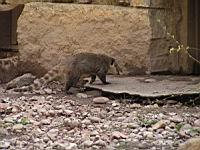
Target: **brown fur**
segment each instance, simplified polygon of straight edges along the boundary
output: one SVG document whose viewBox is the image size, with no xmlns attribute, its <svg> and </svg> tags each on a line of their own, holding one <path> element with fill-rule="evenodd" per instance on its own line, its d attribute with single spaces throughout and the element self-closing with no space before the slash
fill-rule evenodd
<svg viewBox="0 0 200 150">
<path fill-rule="evenodd" d="M 82 79 L 85 77 L 91 77 L 91 79 L 90 83 L 93 83 L 95 80 L 97 75 L 103 84 L 109 84 L 106 80 L 106 75 L 111 65 L 114 65 L 118 74 L 122 71 L 121 70 L 116 62 L 114 58 L 108 56 L 103 54 L 85 53 L 80 53 L 73 56 L 72 57 L 68 63 L 63 63 L 58 65 L 48 72 L 42 77 L 40 79 L 36 79 L 32 85 L 21 88 L 14 89 L 14 91 L 19 92 L 23 92 L 32 90 L 36 90 L 40 88 L 44 85 L 58 77 L 62 75 L 63 74 L 65 75 L 66 83 L 65 90 L 68 94 L 69 89 L 73 86 L 78 86 L 82 87 L 85 83 L 86 82 Z"/>
</svg>

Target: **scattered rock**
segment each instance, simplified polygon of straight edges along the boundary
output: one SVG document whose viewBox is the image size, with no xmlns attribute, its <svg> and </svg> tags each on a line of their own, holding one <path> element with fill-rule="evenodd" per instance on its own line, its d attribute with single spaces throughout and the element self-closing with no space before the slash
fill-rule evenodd
<svg viewBox="0 0 200 150">
<path fill-rule="evenodd" d="M 105 104 L 110 100 L 106 97 L 97 97 L 93 99 L 93 102 L 96 104 Z"/>
<path fill-rule="evenodd" d="M 73 150 L 77 149 L 77 144 L 73 143 L 67 143 L 55 142 L 52 147 L 53 147 L 53 149 L 67 150 Z"/>
<path fill-rule="evenodd" d="M 101 119 L 97 117 L 91 117 L 88 119 L 90 119 L 92 123 L 100 123 L 101 121 Z"/>
<path fill-rule="evenodd" d="M 40 102 L 45 100 L 45 97 L 43 96 L 34 96 L 32 97 L 28 100 L 33 101 L 40 101 Z"/>
<path fill-rule="evenodd" d="M 85 147 L 91 147 L 93 143 L 93 141 L 87 140 L 85 141 L 81 144 Z"/>
<path fill-rule="evenodd" d="M 200 150 L 200 138 L 192 138 L 188 140 L 184 143 L 182 145 L 181 143 L 178 149 L 179 150 Z"/>
<path fill-rule="evenodd" d="M 7 123 L 15 123 L 16 121 L 14 118 L 10 117 L 6 117 L 5 119 L 4 117 L 4 122 Z"/>
<path fill-rule="evenodd" d="M 152 127 L 155 131 L 156 130 L 160 128 L 165 128 L 166 124 L 166 120 L 161 120 L 156 123 L 157 124 L 152 125 Z"/>
<path fill-rule="evenodd" d="M 43 119 L 41 122 L 42 125 L 50 125 L 51 121 L 50 119 Z"/>
<path fill-rule="evenodd" d="M 74 112 L 72 110 L 64 110 L 65 115 L 70 115 Z"/>
<path fill-rule="evenodd" d="M 200 127 L 200 119 L 198 119 L 194 121 L 194 126 Z"/>
<path fill-rule="evenodd" d="M 189 132 L 192 128 L 192 126 L 190 124 L 187 124 L 183 125 L 180 129 L 179 134 L 183 137 L 188 137 Z"/>
<path fill-rule="evenodd" d="M 177 123 L 183 122 L 183 118 L 182 117 L 178 115 L 175 115 L 169 118 L 169 119 L 174 122 Z"/>
<path fill-rule="evenodd" d="M 19 88 L 20 87 L 29 85 L 35 80 L 36 76 L 31 75 L 33 74 L 28 73 L 26 74 L 25 74 L 16 78 L 12 80 L 6 84 L 6 89 Z"/>
<path fill-rule="evenodd" d="M 0 103 L 0 113 L 3 113 L 7 111 L 9 107 L 9 104 L 7 103 Z"/>
<path fill-rule="evenodd" d="M 89 125 L 93 122 L 90 121 L 92 120 L 86 119 L 82 121 L 82 124 Z"/>
<path fill-rule="evenodd" d="M 48 88 L 45 88 L 43 89 L 46 94 L 53 94 L 53 93 L 52 89 Z"/>
<path fill-rule="evenodd" d="M 18 131 L 23 129 L 25 127 L 21 124 L 15 124 L 12 129 L 15 131 Z"/>
<path fill-rule="evenodd" d="M 52 129 L 47 132 L 47 136 L 52 140 L 54 141 L 58 135 L 59 131 L 58 129 Z"/>
<path fill-rule="evenodd" d="M 114 131 L 113 133 L 112 131 L 111 138 L 112 139 L 126 139 L 127 137 L 127 136 L 118 131 Z"/>
<path fill-rule="evenodd" d="M 143 136 L 149 139 L 153 139 L 153 132 L 145 131 L 144 133 L 143 131 Z"/>
<path fill-rule="evenodd" d="M 10 146 L 10 142 L 2 141 L 0 141 L 0 149 L 8 149 Z"/>
<path fill-rule="evenodd" d="M 83 93 L 77 93 L 76 97 L 77 96 L 79 98 L 84 98 L 84 99 L 88 98 L 88 95 Z"/>
<path fill-rule="evenodd" d="M 100 146 L 106 146 L 106 142 L 100 139 L 98 140 L 93 144 Z"/>
<path fill-rule="evenodd" d="M 131 104 L 130 107 L 131 109 L 135 109 L 143 107 L 139 104 L 135 103 L 133 104 Z"/>
<path fill-rule="evenodd" d="M 148 79 L 143 80 L 147 83 L 150 83 L 158 81 L 155 79 L 150 78 Z"/>
</svg>

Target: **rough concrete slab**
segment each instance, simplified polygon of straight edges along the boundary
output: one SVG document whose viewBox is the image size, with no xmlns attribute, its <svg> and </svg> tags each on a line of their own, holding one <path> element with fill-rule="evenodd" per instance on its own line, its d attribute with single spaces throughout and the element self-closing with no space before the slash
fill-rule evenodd
<svg viewBox="0 0 200 150">
<path fill-rule="evenodd" d="M 121 94 L 126 93 L 132 95 L 136 95 L 144 97 L 156 97 L 172 95 L 183 95 L 198 94 L 200 93 L 199 86 L 200 81 L 200 77 L 186 76 L 133 76 L 129 77 L 113 76 L 107 76 L 107 81 L 112 83 L 107 85 L 103 85 L 99 80 L 95 81 L 92 85 L 87 83 L 86 87 L 88 87 L 104 91 L 104 92 L 108 92 L 117 94 Z"/>
</svg>

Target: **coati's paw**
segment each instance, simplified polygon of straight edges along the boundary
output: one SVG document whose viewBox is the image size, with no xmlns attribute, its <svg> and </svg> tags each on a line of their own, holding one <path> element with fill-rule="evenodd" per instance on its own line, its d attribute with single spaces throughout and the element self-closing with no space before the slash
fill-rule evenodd
<svg viewBox="0 0 200 150">
<path fill-rule="evenodd" d="M 72 95 L 73 93 L 69 91 L 66 91 L 67 96 L 68 95 Z"/>
<path fill-rule="evenodd" d="M 110 82 L 106 82 L 103 84 L 112 84 Z"/>
</svg>

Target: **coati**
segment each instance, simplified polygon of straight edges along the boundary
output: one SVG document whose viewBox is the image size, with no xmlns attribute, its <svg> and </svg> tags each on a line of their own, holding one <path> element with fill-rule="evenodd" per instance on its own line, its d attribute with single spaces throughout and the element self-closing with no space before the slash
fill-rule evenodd
<svg viewBox="0 0 200 150">
<path fill-rule="evenodd" d="M 97 75 L 103 84 L 108 84 L 110 83 L 106 81 L 106 75 L 109 69 L 112 64 L 114 66 L 118 74 L 122 71 L 113 57 L 108 56 L 104 54 L 98 54 L 90 53 L 84 52 L 86 53 L 80 53 L 73 55 L 71 59 L 65 63 L 60 64 L 55 67 L 44 75 L 42 78 L 34 80 L 34 83 L 29 86 L 27 86 L 22 88 L 18 88 L 14 89 L 14 91 L 19 92 L 23 92 L 27 91 L 36 90 L 40 88 L 45 84 L 46 84 L 62 74 L 64 73 L 66 82 L 65 86 L 65 90 L 67 94 L 70 94 L 69 89 L 74 86 L 77 86 L 77 82 L 81 88 L 85 82 L 84 82 L 83 78 L 86 77 L 91 77 L 91 79 L 90 83 L 93 83 L 95 80 Z"/>
</svg>

